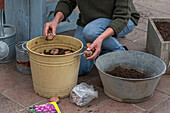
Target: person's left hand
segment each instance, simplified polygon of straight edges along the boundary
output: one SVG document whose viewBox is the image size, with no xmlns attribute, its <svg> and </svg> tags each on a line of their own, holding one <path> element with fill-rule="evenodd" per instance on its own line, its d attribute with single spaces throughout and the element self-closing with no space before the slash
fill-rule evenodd
<svg viewBox="0 0 170 113">
<path fill-rule="evenodd" d="M 103 40 L 102 41 L 99 37 L 97 38 L 96 39 L 87 49 L 88 50 L 92 50 L 90 49 L 95 48 L 95 51 L 92 56 L 85 58 L 89 60 L 92 59 L 94 59 L 100 54 L 101 50 L 101 48 Z"/>
</svg>

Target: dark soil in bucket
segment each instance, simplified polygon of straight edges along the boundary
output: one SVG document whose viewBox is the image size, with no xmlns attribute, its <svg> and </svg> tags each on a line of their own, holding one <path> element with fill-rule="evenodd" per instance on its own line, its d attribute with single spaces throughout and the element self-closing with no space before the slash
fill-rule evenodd
<svg viewBox="0 0 170 113">
<path fill-rule="evenodd" d="M 170 22 L 164 21 L 157 21 L 155 22 L 154 22 L 163 39 L 165 41 L 170 41 Z"/>
<path fill-rule="evenodd" d="M 119 66 L 118 66 L 116 67 L 115 68 L 115 69 L 111 71 L 106 71 L 106 73 L 111 75 L 124 78 L 138 79 L 149 78 L 144 74 L 143 73 L 136 71 L 138 70 L 132 69 L 130 69 Z"/>
<path fill-rule="evenodd" d="M 50 49 L 49 51 L 44 50 L 43 52 L 39 52 L 40 54 L 51 55 L 61 55 L 73 53 L 74 51 L 68 49 L 56 48 L 52 48 L 54 49 Z"/>
</svg>

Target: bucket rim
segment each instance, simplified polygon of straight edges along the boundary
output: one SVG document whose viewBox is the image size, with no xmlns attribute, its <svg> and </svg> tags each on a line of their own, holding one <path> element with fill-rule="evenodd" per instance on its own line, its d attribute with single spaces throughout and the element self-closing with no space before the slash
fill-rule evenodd
<svg viewBox="0 0 170 113">
<path fill-rule="evenodd" d="M 74 51 L 73 53 L 61 55 L 48 55 L 40 54 L 36 52 L 35 52 L 28 47 L 28 46 L 30 42 L 39 38 L 45 38 L 43 37 L 45 36 L 40 36 L 30 40 L 30 41 L 27 42 L 26 46 L 29 52 L 31 52 L 37 55 L 43 56 L 46 57 L 59 57 L 68 56 L 79 53 L 83 48 L 83 43 L 78 39 L 74 37 L 65 35 L 55 35 L 58 36 L 63 36 L 71 38 L 76 40 L 80 42 L 82 46 L 81 45 L 81 49 L 80 47 L 77 51 Z M 44 39 L 44 40 L 45 40 L 46 39 Z"/>
<path fill-rule="evenodd" d="M 16 51 L 23 52 L 24 53 L 29 52 L 24 49 L 22 50 L 17 47 L 21 45 L 21 47 L 23 43 L 27 42 L 29 41 L 21 41 L 19 42 L 15 45 L 15 47 Z"/>
<path fill-rule="evenodd" d="M 9 24 L 3 24 L 4 28 L 6 27 L 10 27 L 15 31 L 9 36 L 0 37 L 0 40 L 3 40 L 11 37 L 15 35 L 16 34 L 16 30 L 14 26 Z"/>
<path fill-rule="evenodd" d="M 94 62 L 94 63 L 98 70 L 104 74 L 106 76 L 113 78 L 115 78 L 128 81 L 139 81 L 150 80 L 158 77 L 164 74 L 165 74 L 166 70 L 166 65 L 163 60 L 158 57 L 151 54 L 138 51 L 129 50 L 127 51 L 116 51 L 113 53 L 118 52 L 129 52 L 136 53 L 134 52 L 138 53 L 142 53 L 152 55 L 150 56 L 154 57 L 162 62 L 165 67 L 163 71 L 159 74 L 155 76 L 147 78 L 142 79 L 138 79 L 126 78 L 119 77 L 108 74 L 100 69 L 97 65 L 96 62 L 98 59 L 99 58 L 102 56 L 106 55 L 107 54 L 111 54 L 114 52 L 110 52 L 102 55 L 97 58 Z"/>
</svg>

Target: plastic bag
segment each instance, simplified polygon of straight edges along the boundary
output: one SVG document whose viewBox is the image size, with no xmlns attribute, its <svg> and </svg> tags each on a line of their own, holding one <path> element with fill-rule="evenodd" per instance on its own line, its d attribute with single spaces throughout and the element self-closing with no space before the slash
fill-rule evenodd
<svg viewBox="0 0 170 113">
<path fill-rule="evenodd" d="M 72 102 L 79 106 L 83 106 L 90 102 L 92 99 L 97 98 L 98 98 L 98 92 L 96 91 L 94 91 L 94 89 L 92 85 L 89 85 L 85 83 L 81 83 L 81 84 L 75 86 L 71 92 L 70 94 L 70 98 L 71 102 Z"/>
</svg>

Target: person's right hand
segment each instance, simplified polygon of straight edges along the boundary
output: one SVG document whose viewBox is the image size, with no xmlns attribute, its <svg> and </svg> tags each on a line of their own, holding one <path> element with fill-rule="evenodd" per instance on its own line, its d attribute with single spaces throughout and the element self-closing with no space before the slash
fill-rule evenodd
<svg viewBox="0 0 170 113">
<path fill-rule="evenodd" d="M 44 34 L 44 38 L 48 40 L 48 35 L 49 37 L 48 33 L 49 34 L 51 35 L 49 40 L 52 40 L 56 34 L 56 30 L 58 25 L 64 18 L 64 14 L 61 12 L 57 12 L 54 19 L 50 22 L 49 22 L 44 25 L 44 29 L 43 34 Z M 53 34 L 50 34 L 51 33 Z"/>
<path fill-rule="evenodd" d="M 44 31 L 43 32 L 44 38 L 48 40 L 48 34 L 51 33 L 54 35 L 56 35 L 56 31 L 58 24 L 58 22 L 54 20 L 50 22 L 47 22 L 44 26 Z M 51 40 L 51 39 L 50 38 L 50 40 Z"/>
</svg>

